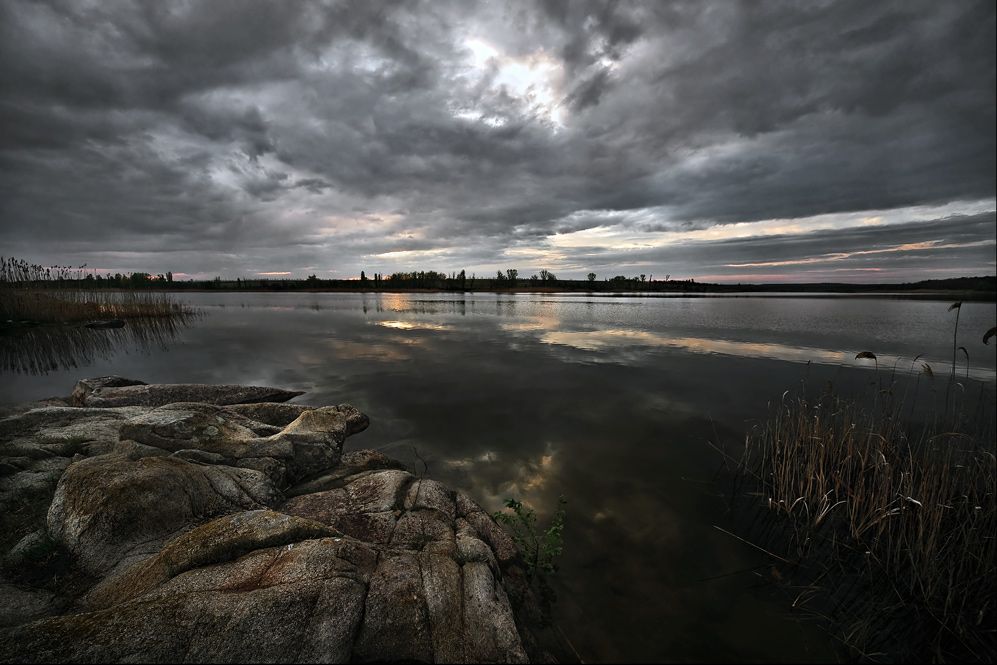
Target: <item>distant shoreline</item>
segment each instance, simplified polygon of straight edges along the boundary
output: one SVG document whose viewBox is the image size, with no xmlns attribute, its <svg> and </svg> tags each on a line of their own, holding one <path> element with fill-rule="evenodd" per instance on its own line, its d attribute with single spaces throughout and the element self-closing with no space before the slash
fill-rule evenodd
<svg viewBox="0 0 997 665">
<path fill-rule="evenodd" d="M 997 276 L 965 277 L 904 283 L 857 284 L 845 283 L 792 283 L 722 284 L 684 280 L 648 280 L 619 277 L 600 281 L 559 279 L 552 277 L 545 279 L 470 278 L 428 272 L 424 273 L 400 273 L 388 278 L 346 279 L 289 279 L 173 280 L 172 275 L 153 277 L 147 273 L 103 277 L 88 275 L 86 279 L 55 279 L 24 283 L 20 288 L 37 286 L 47 289 L 96 293 L 107 292 L 162 292 L 173 293 L 196 292 L 419 293 L 573 294 L 625 297 L 845 297 L 850 296 L 939 300 L 956 300 L 997 302 Z"/>
<path fill-rule="evenodd" d="M 317 287 L 307 288 L 260 286 L 226 286 L 218 288 L 195 287 L 191 288 L 166 288 L 152 287 L 144 290 L 174 293 L 218 293 L 227 292 L 250 293 L 361 293 L 366 294 L 447 293 L 456 295 L 487 293 L 511 295 L 520 294 L 600 296 L 627 298 L 750 297 L 796 297 L 819 298 L 863 297 L 870 298 L 983 302 L 997 302 L 997 291 L 929 289 L 872 288 L 867 286 L 857 287 L 849 285 L 847 289 L 804 290 L 772 285 L 762 285 L 763 288 L 747 289 L 708 288 L 716 285 L 696 284 L 706 288 L 694 290 L 605 290 L 578 288 L 538 287 L 519 287 L 495 289 L 483 288 L 450 289 L 442 288 L 404 288 L 380 286 L 359 287 Z M 126 291 L 129 289 L 108 289 L 115 291 Z"/>
<path fill-rule="evenodd" d="M 821 291 L 814 292 L 796 291 L 716 291 L 679 292 L 589 291 L 578 289 L 479 289 L 453 290 L 449 289 L 331 288 L 293 289 L 246 288 L 202 289 L 152 289 L 167 292 L 208 293 L 230 292 L 239 293 L 358 293 L 369 294 L 446 293 L 463 295 L 481 293 L 507 294 L 584 295 L 631 298 L 636 297 L 661 298 L 712 297 L 784 297 L 833 298 L 857 296 L 879 298 L 927 300 L 957 300 L 977 302 L 997 302 L 997 292 L 952 291 L 934 290 L 902 291 Z"/>
</svg>

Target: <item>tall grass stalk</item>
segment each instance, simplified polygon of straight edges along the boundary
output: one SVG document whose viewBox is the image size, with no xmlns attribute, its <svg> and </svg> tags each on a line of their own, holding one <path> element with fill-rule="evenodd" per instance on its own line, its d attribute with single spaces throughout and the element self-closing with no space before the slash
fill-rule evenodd
<svg viewBox="0 0 997 665">
<path fill-rule="evenodd" d="M 954 309 L 957 311 L 953 335 L 953 354 L 951 375 L 951 379 L 954 381 L 956 374 L 957 339 L 959 316 L 961 312 L 962 301 L 954 302 L 949 308 L 948 311 L 952 311 Z"/>
</svg>

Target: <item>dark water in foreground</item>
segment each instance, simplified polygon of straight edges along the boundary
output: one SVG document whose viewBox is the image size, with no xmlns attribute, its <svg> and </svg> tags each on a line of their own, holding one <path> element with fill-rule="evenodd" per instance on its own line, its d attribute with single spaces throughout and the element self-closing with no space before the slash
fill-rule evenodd
<svg viewBox="0 0 997 665">
<path fill-rule="evenodd" d="M 870 361 L 853 359 L 860 350 L 876 353 L 881 373 L 895 365 L 900 375 L 927 362 L 940 378 L 950 373 L 955 315 L 945 302 L 851 298 L 613 298 L 581 295 L 289 294 L 234 293 L 186 295 L 205 315 L 162 347 L 120 351 L 83 367 L 40 375 L 2 374 L 0 404 L 68 394 L 77 378 L 114 373 L 153 382 L 236 383 L 268 385 L 308 391 L 295 402 L 317 405 L 350 403 L 370 415 L 371 427 L 347 441 L 347 449 L 375 448 L 401 460 L 428 476 L 465 491 L 491 511 L 508 495 L 522 499 L 547 518 L 560 493 L 568 497 L 564 550 L 556 583 L 560 598 L 554 612 L 558 626 L 585 662 L 620 661 L 829 661 L 836 653 L 823 634 L 792 611 L 790 598 L 764 580 L 765 557 L 717 528 L 732 530 L 727 508 L 729 484 L 714 481 L 723 462 L 710 442 L 736 453 L 747 429 L 765 418 L 769 405 L 807 381 L 808 390 L 819 391 L 830 379 L 841 392 L 861 392 L 875 375 Z M 971 358 L 968 386 L 995 382 L 995 345 L 983 346 L 982 334 L 996 323 L 994 304 L 966 302 L 959 317 L 959 341 Z M 965 358 L 959 351 L 958 374 L 966 375 Z"/>
</svg>

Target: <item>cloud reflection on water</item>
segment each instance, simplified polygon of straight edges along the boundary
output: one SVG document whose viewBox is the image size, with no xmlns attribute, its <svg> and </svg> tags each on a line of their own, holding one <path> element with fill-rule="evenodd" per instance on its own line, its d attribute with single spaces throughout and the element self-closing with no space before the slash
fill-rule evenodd
<svg viewBox="0 0 997 665">
<path fill-rule="evenodd" d="M 457 457 L 441 460 L 446 467 L 464 474 L 473 479 L 481 480 L 485 476 L 494 476 L 496 466 L 502 466 L 504 472 L 499 481 L 486 483 L 487 490 L 479 493 L 477 497 L 480 503 L 490 512 L 503 509 L 502 501 L 508 497 L 520 498 L 526 507 L 533 508 L 542 514 L 550 508 L 545 505 L 539 505 L 538 498 L 547 494 L 550 487 L 555 487 L 560 473 L 560 455 L 557 449 L 548 444 L 544 452 L 523 457 L 513 456 L 505 460 L 501 454 L 490 449 L 475 457 Z"/>
<path fill-rule="evenodd" d="M 375 343 L 351 340 L 329 339 L 326 344 L 335 358 L 343 360 L 352 360 L 375 361 L 389 363 L 411 360 L 412 356 L 406 349 L 407 346 L 418 344 L 420 340 L 392 338 Z"/>
<path fill-rule="evenodd" d="M 440 324 L 432 324 L 420 322 L 392 320 L 390 321 L 378 321 L 376 325 L 398 330 L 427 330 L 440 331 L 453 330 L 453 326 Z"/>
<path fill-rule="evenodd" d="M 539 321 L 502 325 L 506 331 L 520 333 L 540 332 L 539 340 L 544 344 L 559 345 L 600 355 L 584 357 L 587 362 L 639 362 L 644 354 L 661 349 L 670 349 L 698 354 L 777 360 L 801 363 L 809 362 L 865 368 L 898 368 L 904 372 L 915 362 L 914 358 L 881 353 L 877 355 L 879 365 L 855 357 L 861 349 L 829 349 L 773 343 L 739 341 L 716 338 L 673 336 L 657 332 L 628 329 L 561 330 L 550 327 Z M 997 377 L 997 372 L 988 368 L 970 365 L 968 374 L 971 379 L 993 382 Z M 936 373 L 950 366 L 950 361 L 922 356 L 916 360 L 918 369 L 923 364 L 933 365 Z M 966 377 L 965 363 L 959 363 L 957 372 L 960 377 Z"/>
</svg>

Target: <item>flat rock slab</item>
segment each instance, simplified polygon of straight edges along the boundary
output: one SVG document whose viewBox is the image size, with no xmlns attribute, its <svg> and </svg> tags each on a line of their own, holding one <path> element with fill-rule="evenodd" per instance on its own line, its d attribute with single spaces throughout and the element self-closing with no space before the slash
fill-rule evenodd
<svg viewBox="0 0 997 665">
<path fill-rule="evenodd" d="M 94 377 L 77 381 L 71 397 L 71 406 L 84 407 L 86 398 L 95 390 L 101 388 L 130 386 L 135 385 L 147 385 L 146 382 L 116 375 L 107 375 L 109 376 Z"/>
<path fill-rule="evenodd" d="M 181 402 L 199 402 L 218 405 L 247 404 L 267 402 L 284 402 L 305 393 L 301 391 L 291 391 L 261 386 L 186 384 L 152 384 L 148 385 L 110 386 L 96 388 L 81 400 L 84 407 L 157 406 Z"/>
</svg>

